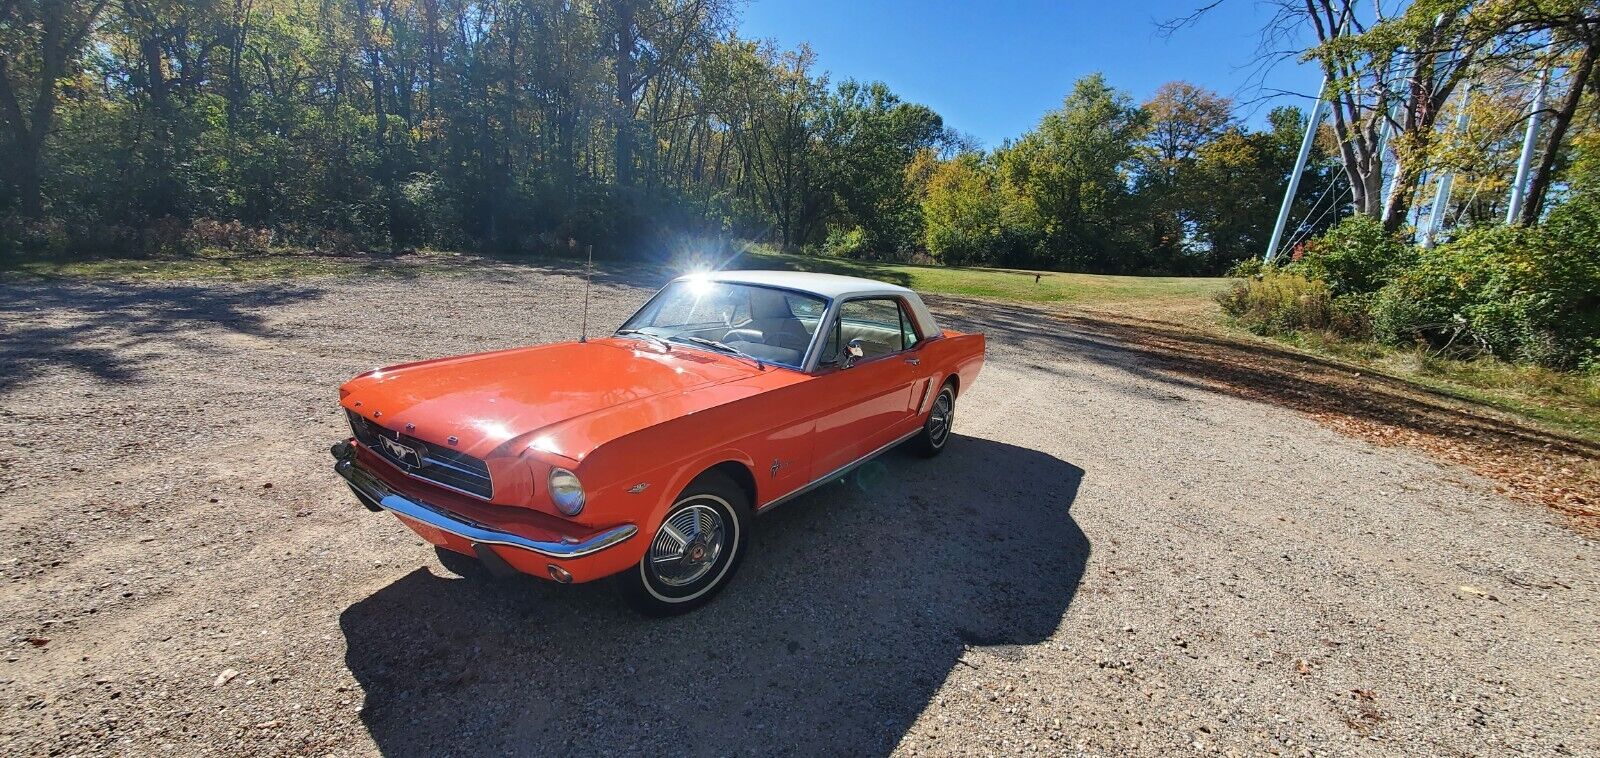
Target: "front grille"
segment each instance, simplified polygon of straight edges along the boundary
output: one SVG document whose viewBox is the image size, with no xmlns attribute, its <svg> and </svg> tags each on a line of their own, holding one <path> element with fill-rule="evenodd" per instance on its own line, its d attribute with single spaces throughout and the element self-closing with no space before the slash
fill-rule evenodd
<svg viewBox="0 0 1600 758">
<path fill-rule="evenodd" d="M 492 498 L 492 484 L 486 463 L 480 459 L 385 428 L 347 409 L 347 413 L 355 436 L 365 446 L 406 473 L 451 489 L 485 499 Z"/>
</svg>

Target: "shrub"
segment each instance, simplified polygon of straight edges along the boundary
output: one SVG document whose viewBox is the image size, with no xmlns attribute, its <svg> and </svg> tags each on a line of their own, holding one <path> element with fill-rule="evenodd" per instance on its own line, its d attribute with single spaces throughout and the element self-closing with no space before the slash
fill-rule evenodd
<svg viewBox="0 0 1600 758">
<path fill-rule="evenodd" d="M 1239 261 L 1232 265 L 1226 273 L 1227 277 L 1243 279 L 1257 277 L 1261 275 L 1265 269 L 1273 264 L 1264 263 L 1260 258 L 1250 257 Z"/>
<path fill-rule="evenodd" d="M 868 251 L 867 233 L 860 225 L 851 227 L 837 227 L 830 229 L 824 244 L 824 250 L 826 254 L 850 258 L 862 258 Z"/>
<path fill-rule="evenodd" d="M 1412 246 L 1384 231 L 1380 222 L 1369 216 L 1355 215 L 1339 223 L 1322 236 L 1307 243 L 1288 267 L 1310 278 L 1324 281 L 1335 295 L 1375 292 L 1416 259 L 1416 251 Z"/>
<path fill-rule="evenodd" d="M 169 215 L 158 218 L 148 223 L 140 233 L 140 247 L 143 254 L 149 256 L 172 255 L 186 252 L 185 242 L 186 226 L 180 219 Z"/>
<path fill-rule="evenodd" d="M 203 217 L 192 222 L 183 237 L 183 246 L 191 251 L 208 248 L 252 252 L 264 252 L 270 249 L 273 238 L 272 230 L 261 228 L 252 228 L 237 220 L 223 221 Z"/>
<path fill-rule="evenodd" d="M 1286 334 L 1302 329 L 1324 329 L 1332 323 L 1333 305 L 1331 293 L 1325 284 L 1298 274 L 1266 268 L 1260 276 L 1237 281 L 1230 289 L 1217 296 L 1222 310 L 1247 329 L 1259 334 Z"/>
<path fill-rule="evenodd" d="M 1543 226 L 1533 228 L 1503 227 L 1475 229 L 1438 248 L 1422 252 L 1416 265 L 1400 274 L 1377 294 L 1373 315 L 1375 335 L 1384 342 L 1401 346 L 1421 342 L 1435 349 L 1455 353 L 1488 352 L 1507 360 L 1564 369 L 1592 364 L 1600 351 L 1600 261 L 1595 254 L 1595 237 L 1600 227 L 1600 210 L 1575 201 L 1556 210 Z"/>
</svg>

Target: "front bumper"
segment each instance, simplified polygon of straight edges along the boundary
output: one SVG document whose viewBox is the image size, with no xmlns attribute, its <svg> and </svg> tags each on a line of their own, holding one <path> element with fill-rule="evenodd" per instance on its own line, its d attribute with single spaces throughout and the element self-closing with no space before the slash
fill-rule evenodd
<svg viewBox="0 0 1600 758">
<path fill-rule="evenodd" d="M 434 505 L 400 493 L 369 470 L 353 456 L 353 452 L 347 457 L 339 457 L 334 469 L 349 485 L 356 496 L 370 509 L 392 511 L 416 531 L 416 523 L 457 539 L 448 539 L 441 545 L 462 552 L 466 542 L 475 552 L 482 546 L 513 549 L 507 552 L 498 549 L 494 551 L 519 570 L 536 575 L 541 573 L 531 565 L 533 556 L 563 561 L 592 556 L 629 540 L 638 530 L 634 524 L 617 525 L 580 539 L 542 540 L 530 538 L 477 522 Z"/>
</svg>

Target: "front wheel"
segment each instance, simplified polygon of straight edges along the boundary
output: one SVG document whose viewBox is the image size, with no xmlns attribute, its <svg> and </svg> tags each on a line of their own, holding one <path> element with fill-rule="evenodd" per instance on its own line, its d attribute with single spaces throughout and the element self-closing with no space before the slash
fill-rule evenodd
<svg viewBox="0 0 1600 758">
<path fill-rule="evenodd" d="M 748 539 L 749 498 L 739 486 L 720 473 L 709 472 L 694 480 L 680 495 L 653 536 L 645 556 L 635 567 L 617 576 L 618 588 L 626 600 L 640 612 L 654 616 L 668 616 L 687 612 L 707 602 L 729 582 L 743 556 Z"/>
<path fill-rule="evenodd" d="M 922 456 L 931 458 L 941 453 L 948 441 L 953 424 L 955 408 L 955 391 L 953 385 L 947 382 L 941 389 L 931 408 L 922 430 L 914 439 L 912 445 L 914 450 Z"/>
</svg>

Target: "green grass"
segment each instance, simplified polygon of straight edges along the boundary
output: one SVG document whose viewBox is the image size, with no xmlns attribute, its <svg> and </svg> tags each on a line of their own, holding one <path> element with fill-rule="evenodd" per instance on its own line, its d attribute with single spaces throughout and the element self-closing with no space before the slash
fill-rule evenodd
<svg viewBox="0 0 1600 758">
<path fill-rule="evenodd" d="M 791 255 L 752 249 L 733 261 L 730 267 L 745 269 L 778 269 L 860 276 L 902 285 L 920 292 L 1044 304 L 1104 303 L 1161 299 L 1208 300 L 1216 293 L 1226 288 L 1228 279 L 1220 278 L 1116 276 L 989 268 L 961 268 L 911 264 L 866 262 L 827 257 Z"/>
<path fill-rule="evenodd" d="M 1281 338 L 1263 338 L 1285 343 L 1315 355 L 1331 357 L 1371 372 L 1399 379 L 1458 399 L 1494 408 L 1591 442 L 1600 443 L 1600 374 L 1556 371 L 1539 367 L 1516 365 L 1487 356 L 1465 361 L 1434 356 L 1422 349 L 1402 350 L 1366 341 L 1353 341 L 1312 333 L 1299 333 Z"/>
<path fill-rule="evenodd" d="M 240 281 L 348 274 L 356 272 L 361 266 L 345 261 L 283 256 L 245 259 L 110 259 L 79 261 L 28 261 L 6 267 L 5 273 L 27 278 L 138 281 L 216 280 Z"/>
<path fill-rule="evenodd" d="M 200 280 L 245 281 L 331 276 L 368 275 L 416 276 L 421 273 L 448 269 L 453 261 L 471 259 L 451 253 L 425 252 L 412 254 L 401 259 L 359 254 L 345 256 L 316 254 L 297 250 L 282 250 L 266 253 L 243 253 L 220 250 L 209 250 L 190 255 L 146 258 L 26 259 L 0 260 L 0 278 L 105 280 L 143 282 Z"/>
</svg>

